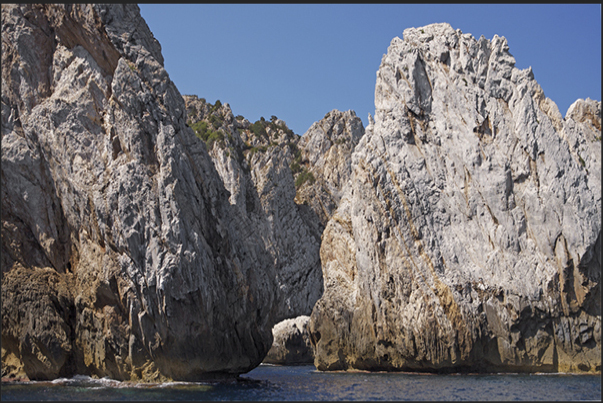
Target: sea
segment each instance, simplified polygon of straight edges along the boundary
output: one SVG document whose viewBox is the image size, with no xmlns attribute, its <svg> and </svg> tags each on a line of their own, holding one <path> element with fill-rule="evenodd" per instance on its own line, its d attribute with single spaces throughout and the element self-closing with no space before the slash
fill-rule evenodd
<svg viewBox="0 0 603 403">
<path fill-rule="evenodd" d="M 243 401 L 357 401 L 387 400 L 392 401 L 548 401 L 601 401 L 601 375 L 551 374 L 441 374 L 373 372 L 320 372 L 313 365 L 301 366 L 262 365 L 234 380 L 210 382 L 175 382 L 151 384 L 143 383 L 121 382 L 107 378 L 97 379 L 86 376 L 78 376 L 43 382 L 11 382 L 2 384 L 1 401 L 42 401 L 46 400 L 73 401 Z"/>
</svg>

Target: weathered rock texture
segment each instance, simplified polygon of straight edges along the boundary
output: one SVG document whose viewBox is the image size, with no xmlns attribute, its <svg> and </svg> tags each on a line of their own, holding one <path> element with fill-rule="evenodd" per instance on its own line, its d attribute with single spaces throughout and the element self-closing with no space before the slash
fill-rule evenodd
<svg viewBox="0 0 603 403">
<path fill-rule="evenodd" d="M 314 353 L 312 344 L 310 338 L 308 326 L 310 317 L 304 315 L 296 318 L 288 319 L 278 323 L 273 328 L 273 344 L 266 357 L 263 362 L 266 363 L 280 365 L 288 365 L 311 364 L 314 362 Z"/>
<path fill-rule="evenodd" d="M 342 369 L 528 371 L 600 371 L 601 357 L 600 275 L 601 271 L 601 125 L 600 102 L 578 100 L 563 117 L 535 80 L 531 69 L 518 70 L 504 38 L 478 39 L 451 28 L 447 23 L 404 30 L 404 40 L 394 37 L 378 71 L 375 95 L 375 117 L 352 155 L 350 187 L 323 233 L 321 251 L 325 291 L 313 310 L 309 329 L 316 347 L 315 365 L 321 370 Z"/>
<path fill-rule="evenodd" d="M 256 235 L 252 220 L 228 202 L 229 195 L 204 146 L 186 124 L 185 103 L 163 67 L 161 50 L 135 5 L 2 5 L 2 376 L 26 376 L 34 380 L 81 374 L 118 379 L 198 379 L 214 374 L 245 372 L 260 364 L 272 343 L 271 329 L 276 320 L 275 274 L 272 255 Z"/>
<path fill-rule="evenodd" d="M 190 125 L 206 144 L 218 172 L 230 194 L 230 203 L 238 208 L 241 214 L 248 217 L 253 235 L 264 244 L 272 259 L 278 286 L 276 297 L 277 320 L 310 314 L 315 303 L 322 294 L 323 283 L 319 252 L 322 231 L 339 201 L 341 189 L 349 177 L 351 152 L 364 132 L 361 120 L 351 111 L 345 112 L 331 111 L 322 121 L 315 123 L 302 138 L 293 133 L 283 121 L 274 116 L 268 121 L 262 118 L 253 124 L 241 116 L 234 117 L 229 105 L 218 101 L 213 105 L 195 96 L 184 96 Z"/>
<path fill-rule="evenodd" d="M 351 110 L 344 112 L 333 110 L 325 115 L 323 119 L 313 124 L 301 138 L 299 142 L 300 155 L 299 160 L 304 162 L 301 168 L 292 167 L 296 170 L 300 170 L 301 179 L 298 175 L 298 191 L 296 197 L 298 203 L 308 205 L 319 216 L 322 231 L 338 206 L 345 187 L 350 177 L 351 171 L 351 156 L 352 152 L 364 134 L 364 129 L 361 119 Z"/>
</svg>

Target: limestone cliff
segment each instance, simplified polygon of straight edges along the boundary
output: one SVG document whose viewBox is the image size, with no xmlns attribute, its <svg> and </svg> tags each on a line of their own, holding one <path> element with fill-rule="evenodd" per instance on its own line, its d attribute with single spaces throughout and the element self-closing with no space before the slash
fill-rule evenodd
<svg viewBox="0 0 603 403">
<path fill-rule="evenodd" d="M 118 379 L 197 379 L 217 374 L 246 372 L 260 363 L 272 344 L 271 328 L 276 321 L 275 274 L 272 255 L 255 235 L 254 222 L 228 202 L 229 194 L 204 145 L 186 125 L 185 103 L 163 67 L 161 49 L 134 5 L 2 5 L 2 376 L 26 376 L 34 380 L 81 374 Z"/>
<path fill-rule="evenodd" d="M 360 118 L 351 110 L 344 112 L 333 110 L 325 115 L 323 119 L 313 124 L 301 138 L 299 142 L 300 153 L 297 161 L 293 161 L 292 169 L 299 172 L 296 182 L 298 189 L 295 200 L 299 203 L 308 205 L 318 215 L 322 231 L 338 206 L 345 187 L 348 182 L 351 172 L 351 154 L 365 132 Z M 300 162 L 300 166 L 294 164 L 298 161 Z"/>
<path fill-rule="evenodd" d="M 2 257 L 2 376 L 44 379 L 81 374 L 118 379 L 189 380 L 246 372 L 260 363 L 271 347 L 273 325 L 280 320 L 312 313 L 309 326 L 319 369 L 600 371 L 601 171 L 601 102 L 578 99 L 563 118 L 554 103 L 544 95 L 530 70 L 517 70 L 504 38 L 476 39 L 443 23 L 404 31 L 404 40 L 394 38 L 377 74 L 374 117 L 366 131 L 353 111 L 331 111 L 300 138 L 275 116 L 252 123 L 232 113 L 229 105 L 179 94 L 164 68 L 160 47 L 134 5 L 2 5 Z"/>
<path fill-rule="evenodd" d="M 330 111 L 322 121 L 316 123 L 301 137 L 293 133 L 283 121 L 273 115 L 269 121 L 262 118 L 252 124 L 242 116 L 234 116 L 228 104 L 217 101 L 213 105 L 196 96 L 184 96 L 190 126 L 206 144 L 218 172 L 230 194 L 230 203 L 238 208 L 243 215 L 249 218 L 254 231 L 253 235 L 263 242 L 273 261 L 278 289 L 276 293 L 277 319 L 281 320 L 310 314 L 315 303 L 322 294 L 323 285 L 319 251 L 322 231 L 339 201 L 341 190 L 349 177 L 351 152 L 364 133 L 361 120 L 352 112 Z"/>
<path fill-rule="evenodd" d="M 338 208 L 323 233 L 321 253 L 325 292 L 311 314 L 310 330 L 316 349 L 315 365 L 321 370 L 345 369 L 515 371 L 600 371 L 601 355 L 600 275 L 601 271 L 601 109 L 600 102 L 578 100 L 563 119 L 555 104 L 545 96 L 531 69 L 518 70 L 504 37 L 476 39 L 444 23 L 404 30 L 404 40 L 394 37 L 377 73 L 374 118 L 351 156 L 351 180 Z"/>
</svg>

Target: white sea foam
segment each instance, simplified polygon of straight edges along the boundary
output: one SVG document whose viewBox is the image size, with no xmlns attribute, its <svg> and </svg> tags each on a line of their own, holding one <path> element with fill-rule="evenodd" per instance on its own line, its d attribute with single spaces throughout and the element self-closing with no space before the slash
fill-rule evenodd
<svg viewBox="0 0 603 403">
<path fill-rule="evenodd" d="M 51 381 L 51 383 L 56 384 L 66 384 L 78 382 L 90 382 L 95 380 L 91 377 L 86 375 L 76 375 L 70 378 L 58 378 Z"/>
<path fill-rule="evenodd" d="M 91 389 L 116 388 L 142 388 L 146 389 L 153 388 L 164 388 L 188 386 L 210 386 L 212 382 L 191 382 L 183 381 L 157 382 L 144 382 L 122 381 L 117 380 L 106 377 L 100 378 L 95 378 L 85 375 L 76 375 L 70 378 L 58 378 L 51 381 L 25 381 L 20 383 L 28 383 L 32 384 L 49 383 L 56 385 L 67 386 L 83 385 Z"/>
<path fill-rule="evenodd" d="M 163 387 L 183 386 L 193 386 L 206 385 L 210 385 L 210 383 L 202 382 L 194 382 L 176 381 L 173 381 L 169 382 L 165 382 L 157 385 L 160 387 L 165 388 Z"/>
</svg>

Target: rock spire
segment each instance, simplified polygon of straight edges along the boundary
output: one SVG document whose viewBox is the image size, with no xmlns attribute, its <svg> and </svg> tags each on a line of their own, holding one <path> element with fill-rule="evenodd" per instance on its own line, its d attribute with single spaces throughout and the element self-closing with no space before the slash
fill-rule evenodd
<svg viewBox="0 0 603 403">
<path fill-rule="evenodd" d="M 531 69 L 517 70 L 505 38 L 477 39 L 444 23 L 404 30 L 404 40 L 394 37 L 377 73 L 374 119 L 352 154 L 351 177 L 347 190 L 322 236 L 321 253 L 325 291 L 312 312 L 310 329 L 316 348 L 315 366 L 322 371 L 339 369 L 517 371 L 600 371 L 601 355 L 600 303 L 601 245 L 601 125 L 600 102 L 578 100 L 563 119 L 554 103 L 546 98 Z"/>
</svg>

